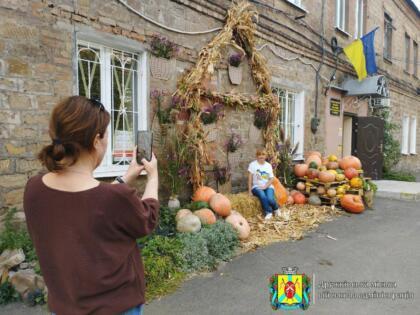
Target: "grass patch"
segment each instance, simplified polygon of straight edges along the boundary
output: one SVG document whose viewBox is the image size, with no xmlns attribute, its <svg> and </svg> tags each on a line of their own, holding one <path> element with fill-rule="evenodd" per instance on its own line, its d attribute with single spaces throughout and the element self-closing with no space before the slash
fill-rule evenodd
<svg viewBox="0 0 420 315">
<path fill-rule="evenodd" d="M 410 173 L 398 171 L 390 171 L 388 172 L 384 172 L 383 175 L 383 179 L 390 180 L 402 181 L 411 182 L 416 182 L 416 177 Z"/>
</svg>

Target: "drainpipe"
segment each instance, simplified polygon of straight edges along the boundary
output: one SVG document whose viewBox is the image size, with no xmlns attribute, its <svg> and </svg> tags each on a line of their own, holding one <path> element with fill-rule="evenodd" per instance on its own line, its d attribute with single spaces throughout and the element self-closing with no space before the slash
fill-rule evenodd
<svg viewBox="0 0 420 315">
<path fill-rule="evenodd" d="M 311 120 L 311 130 L 314 134 L 317 132 L 320 121 L 318 117 L 318 109 L 319 89 L 320 75 L 322 67 L 324 64 L 325 53 L 324 40 L 325 35 L 324 22 L 324 18 L 325 0 L 322 0 L 321 15 L 321 22 L 320 20 L 321 28 L 320 42 L 321 50 L 321 61 L 316 72 L 315 85 L 315 98 L 314 115 Z"/>
</svg>

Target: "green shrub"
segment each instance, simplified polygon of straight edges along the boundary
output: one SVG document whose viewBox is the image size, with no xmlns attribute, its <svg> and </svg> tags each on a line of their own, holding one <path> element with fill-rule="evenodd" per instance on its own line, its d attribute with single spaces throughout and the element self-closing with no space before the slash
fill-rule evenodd
<svg viewBox="0 0 420 315">
<path fill-rule="evenodd" d="M 175 223 L 176 210 L 171 210 L 170 208 L 162 206 L 161 208 L 160 206 L 160 211 L 158 224 L 155 231 L 155 234 L 166 236 L 170 236 L 175 235 L 176 231 L 176 221 Z"/>
<path fill-rule="evenodd" d="M 29 235 L 26 229 L 22 227 L 18 228 L 13 225 L 12 222 L 14 216 L 17 211 L 16 207 L 11 209 L 9 209 L 6 215 L 4 225 L 5 223 L 5 228 L 0 235 L 0 253 L 7 249 L 17 249 L 22 248 L 24 252 L 27 262 L 38 261 L 33 244 Z"/>
<path fill-rule="evenodd" d="M 146 241 L 142 250 L 142 254 L 144 265 L 147 290 L 146 289 L 147 298 L 149 299 L 166 294 L 176 289 L 186 275 L 181 270 L 184 263 L 182 252 L 182 243 L 176 238 L 170 238 L 162 236 L 153 236 Z"/>
<path fill-rule="evenodd" d="M 230 259 L 233 255 L 235 250 L 239 244 L 238 234 L 230 224 L 222 220 L 218 220 L 215 224 L 209 225 L 205 225 L 200 232 L 199 232 L 206 241 L 209 254 L 213 258 L 215 262 L 222 260 L 226 260 Z"/>
<path fill-rule="evenodd" d="M 186 261 L 182 270 L 186 272 L 191 272 L 214 267 L 214 259 L 209 254 L 207 246 L 207 241 L 203 237 L 202 233 L 180 233 L 177 237 L 181 242 L 183 246 L 182 255 Z"/>
<path fill-rule="evenodd" d="M 15 302 L 20 300 L 20 296 L 19 296 L 18 292 L 16 292 L 12 285 L 8 282 L 6 282 L 1 284 L 0 285 L 0 305 L 4 305 L 10 303 Z"/>
<path fill-rule="evenodd" d="M 416 177 L 413 175 L 409 173 L 404 172 L 392 171 L 388 171 L 383 173 L 383 179 L 400 181 L 415 182 L 416 182 Z"/>
</svg>

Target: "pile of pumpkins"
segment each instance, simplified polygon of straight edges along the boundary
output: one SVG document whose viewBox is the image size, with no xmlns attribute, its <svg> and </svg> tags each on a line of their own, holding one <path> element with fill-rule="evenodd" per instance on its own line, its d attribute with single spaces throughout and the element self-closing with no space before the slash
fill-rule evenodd
<svg viewBox="0 0 420 315">
<path fill-rule="evenodd" d="M 195 233 L 200 231 L 202 224 L 215 224 L 218 218 L 223 218 L 228 223 L 238 232 L 238 236 L 240 240 L 244 240 L 248 238 L 250 234 L 250 227 L 246 219 L 238 212 L 232 209 L 230 200 L 225 196 L 223 194 L 217 193 L 211 187 L 203 186 L 197 189 L 194 194 L 192 199 L 193 201 L 191 204 L 190 209 L 180 209 L 177 213 L 175 218 L 178 232 L 188 232 Z"/>
<path fill-rule="evenodd" d="M 341 206 L 348 212 L 357 213 L 363 212 L 365 208 L 362 199 L 360 195 L 346 194 L 349 189 L 359 189 L 363 187 L 363 180 L 360 176 L 362 165 L 359 159 L 354 156 L 346 156 L 339 160 L 335 155 L 330 155 L 323 159 L 320 153 L 316 151 L 311 151 L 307 156 L 305 163 L 294 165 L 294 174 L 299 178 L 307 179 L 325 184 L 333 182 L 341 182 L 342 184 L 336 187 L 327 189 L 322 185 L 317 186 L 317 193 L 311 195 L 307 201 L 305 196 L 302 192 L 309 186 L 314 186 L 310 181 L 301 181 L 296 184 L 297 191 L 291 191 L 295 203 L 305 203 L 306 201 L 314 205 L 320 205 L 321 203 L 319 196 L 337 197 L 340 201 Z"/>
</svg>

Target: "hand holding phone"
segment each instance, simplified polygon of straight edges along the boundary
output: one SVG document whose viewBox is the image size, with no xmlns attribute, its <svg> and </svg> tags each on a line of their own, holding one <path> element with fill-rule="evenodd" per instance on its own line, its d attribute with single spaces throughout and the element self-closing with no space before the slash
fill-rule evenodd
<svg viewBox="0 0 420 315">
<path fill-rule="evenodd" d="M 136 156 L 137 162 L 138 164 L 142 164 L 142 159 L 145 159 L 150 162 L 152 158 L 153 140 L 153 132 L 151 131 L 138 131 L 137 136 L 137 149 Z"/>
</svg>

